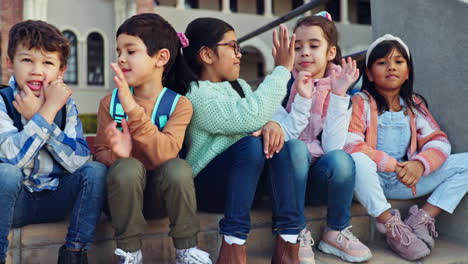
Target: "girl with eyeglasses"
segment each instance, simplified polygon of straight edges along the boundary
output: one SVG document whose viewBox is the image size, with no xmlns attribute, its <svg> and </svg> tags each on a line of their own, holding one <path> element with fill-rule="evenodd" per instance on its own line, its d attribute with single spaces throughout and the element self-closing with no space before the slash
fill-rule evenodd
<svg viewBox="0 0 468 264">
<path fill-rule="evenodd" d="M 269 187 L 272 198 L 273 224 L 273 233 L 276 237 L 276 245 L 272 263 L 298 263 L 298 234 L 304 227 L 303 211 L 297 204 L 295 197 L 294 173 L 295 169 L 291 162 L 287 143 L 278 151 L 270 154 L 266 151 L 262 139 L 251 134 L 265 126 L 279 126 L 269 122 L 286 94 L 286 88 L 294 62 L 294 34 L 290 42 L 286 27 L 280 26 L 279 34 L 273 33 L 273 55 L 277 66 L 255 91 L 243 80 L 239 78 L 241 54 L 234 29 L 224 21 L 214 18 L 197 18 L 189 24 L 185 33 L 190 44 L 182 51 L 190 67 L 198 77 L 198 81 L 192 82 L 187 98 L 192 102 L 194 113 L 187 132 L 186 143 L 188 148 L 187 159 L 194 171 L 198 209 L 210 212 L 225 213 L 219 224 L 223 240 L 217 263 L 247 263 L 245 243 L 250 230 L 250 212 L 260 176 L 264 170 L 269 179 Z M 279 145 L 284 144 L 284 139 L 278 138 L 274 140 Z"/>
</svg>

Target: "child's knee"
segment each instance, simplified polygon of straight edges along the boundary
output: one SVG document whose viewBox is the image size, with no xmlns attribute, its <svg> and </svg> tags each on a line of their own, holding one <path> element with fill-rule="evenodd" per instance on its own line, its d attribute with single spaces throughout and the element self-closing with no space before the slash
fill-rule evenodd
<svg viewBox="0 0 468 264">
<path fill-rule="evenodd" d="M 113 186 L 145 185 L 146 175 L 146 171 L 142 163 L 136 159 L 132 158 L 125 158 L 117 161 L 109 168 L 106 179 L 108 187 Z"/>
<path fill-rule="evenodd" d="M 0 193 L 4 193 L 17 192 L 21 187 L 23 179 L 23 175 L 20 169 L 17 167 L 13 165 L 5 163 L 0 163 Z"/>
</svg>

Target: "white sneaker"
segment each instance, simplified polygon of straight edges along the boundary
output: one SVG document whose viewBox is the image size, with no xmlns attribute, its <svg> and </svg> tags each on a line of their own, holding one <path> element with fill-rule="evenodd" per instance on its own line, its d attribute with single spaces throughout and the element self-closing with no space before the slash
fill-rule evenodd
<svg viewBox="0 0 468 264">
<path fill-rule="evenodd" d="M 316 264 L 315 260 L 314 253 L 312 248 L 314 244 L 314 241 L 309 230 L 306 229 L 308 228 L 304 228 L 300 233 L 298 239 L 300 243 L 299 252 L 299 258 L 300 264 Z"/>
<path fill-rule="evenodd" d="M 193 248 L 185 249 L 177 249 L 176 252 L 176 264 L 212 264 L 212 262 L 209 257 L 208 253 L 201 250 L 196 247 L 191 247 Z"/>
<path fill-rule="evenodd" d="M 114 253 L 115 253 L 115 255 L 119 256 L 119 264 L 143 264 L 142 258 L 143 259 L 141 250 L 139 250 L 135 252 L 127 252 L 121 249 L 117 248 Z"/>
</svg>

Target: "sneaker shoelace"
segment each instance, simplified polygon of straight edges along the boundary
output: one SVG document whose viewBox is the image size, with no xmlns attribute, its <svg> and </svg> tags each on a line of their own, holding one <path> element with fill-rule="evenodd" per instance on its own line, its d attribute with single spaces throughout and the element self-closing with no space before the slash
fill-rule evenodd
<svg viewBox="0 0 468 264">
<path fill-rule="evenodd" d="M 386 228 L 391 231 L 391 235 L 394 237 L 399 237 L 402 239 L 399 239 L 401 244 L 405 246 L 409 246 L 411 242 L 411 238 L 410 234 L 412 234 L 411 228 L 405 224 L 400 220 L 400 221 L 391 222 L 385 224 Z"/>
<path fill-rule="evenodd" d="M 119 248 L 117 248 L 114 253 L 122 260 L 124 260 L 123 264 L 136 264 L 136 258 L 135 254 L 131 253 L 132 252 L 127 252 Z"/>
<path fill-rule="evenodd" d="M 353 226 L 350 226 L 340 231 L 340 233 L 337 238 L 337 240 L 340 244 L 343 243 L 343 239 L 345 241 L 344 244 L 347 249 L 351 241 L 357 241 L 358 239 L 355 235 L 351 233 L 352 232 L 348 230 Z"/>
<path fill-rule="evenodd" d="M 314 245 L 314 241 L 309 230 L 304 229 L 299 235 L 299 238 L 300 246 L 308 246 L 312 247 Z"/>
<path fill-rule="evenodd" d="M 428 230 L 431 236 L 434 238 L 438 237 L 438 234 L 435 228 L 435 219 L 429 216 L 422 216 L 420 221 L 415 225 L 415 228 L 422 227 L 424 227 L 425 226 Z"/>
<path fill-rule="evenodd" d="M 179 251 L 176 257 L 180 260 L 184 261 L 184 263 L 191 264 L 204 264 L 208 263 L 211 264 L 211 260 L 209 260 L 209 254 L 203 251 L 202 251 L 195 247 L 195 248 L 184 249 Z"/>
</svg>

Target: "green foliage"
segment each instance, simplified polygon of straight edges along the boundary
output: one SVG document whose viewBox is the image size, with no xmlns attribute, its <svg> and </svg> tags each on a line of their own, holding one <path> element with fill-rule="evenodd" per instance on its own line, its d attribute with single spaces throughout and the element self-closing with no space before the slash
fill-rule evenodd
<svg viewBox="0 0 468 264">
<path fill-rule="evenodd" d="M 79 114 L 79 118 L 81 119 L 83 126 L 83 130 L 85 134 L 95 134 L 97 130 L 97 114 L 95 113 L 85 113 L 83 114 Z"/>
</svg>

